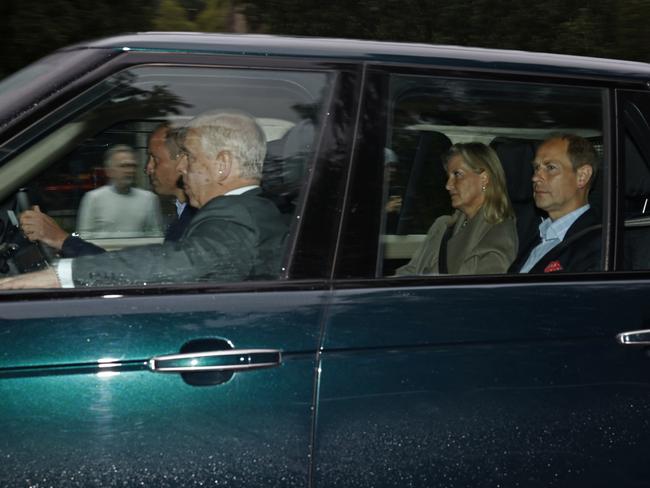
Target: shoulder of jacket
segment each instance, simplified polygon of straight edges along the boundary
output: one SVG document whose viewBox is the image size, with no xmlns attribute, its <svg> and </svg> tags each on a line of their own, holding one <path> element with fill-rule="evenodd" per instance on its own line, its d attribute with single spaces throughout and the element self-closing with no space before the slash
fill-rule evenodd
<svg viewBox="0 0 650 488">
<path fill-rule="evenodd" d="M 451 215 L 443 215 L 435 219 L 431 227 L 448 226 L 452 223 L 453 216 Z"/>
<path fill-rule="evenodd" d="M 489 242 L 509 241 L 517 238 L 517 232 L 516 223 L 513 218 L 507 218 L 497 224 L 491 224 L 485 221 L 486 230 L 482 240 Z"/>
</svg>

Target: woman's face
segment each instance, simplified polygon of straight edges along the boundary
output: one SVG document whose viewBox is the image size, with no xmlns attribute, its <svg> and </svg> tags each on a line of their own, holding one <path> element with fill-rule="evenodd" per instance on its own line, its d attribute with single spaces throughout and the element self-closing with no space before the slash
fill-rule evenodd
<svg viewBox="0 0 650 488">
<path fill-rule="evenodd" d="M 445 187 L 450 194 L 452 207 L 464 213 L 467 218 L 472 218 L 478 211 L 484 203 L 485 194 L 482 189 L 488 182 L 487 173 L 484 171 L 478 174 L 468 166 L 460 155 L 455 155 L 448 160 L 447 171 L 448 178 Z"/>
</svg>

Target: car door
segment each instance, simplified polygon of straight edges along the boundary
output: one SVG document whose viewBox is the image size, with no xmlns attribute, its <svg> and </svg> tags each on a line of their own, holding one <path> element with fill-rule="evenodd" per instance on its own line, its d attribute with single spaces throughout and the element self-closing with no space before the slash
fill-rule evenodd
<svg viewBox="0 0 650 488">
<path fill-rule="evenodd" d="M 66 485 L 105 486 L 118 480 L 129 485 L 198 486 L 207 482 L 234 485 L 278 483 L 283 479 L 289 484 L 304 485 L 309 454 L 314 356 L 325 292 L 288 292 L 280 288 L 261 292 L 257 286 L 239 291 L 136 297 L 111 293 L 96 297 L 64 295 L 5 297 L 0 308 L 2 319 L 2 366 L 0 373 L 2 397 L 2 481 L 7 486 L 35 483 Z M 214 352 L 229 354 L 219 359 L 225 373 L 189 373 L 198 361 L 201 366 Z M 179 354 L 182 350 L 206 354 L 177 360 L 168 370 L 164 356 Z"/>
<path fill-rule="evenodd" d="M 271 159 L 266 190 L 283 203 L 290 229 L 282 275 L 276 280 L 235 283 L 183 283 L 60 290 L 33 290 L 0 292 L 0 458 L 0 483 L 4 486 L 107 486 L 113 484 L 128 486 L 306 486 L 311 455 L 315 359 L 320 340 L 323 314 L 330 295 L 325 279 L 329 274 L 350 141 L 348 135 L 356 96 L 356 68 L 279 62 L 263 55 L 262 60 L 229 58 L 227 68 L 219 57 L 139 52 L 122 56 L 78 94 L 60 101 L 48 100 L 48 113 L 4 144 L 2 172 L 7 179 L 19 167 L 27 172 L 2 183 L 3 209 L 13 210 L 16 188 L 26 185 L 30 198 L 50 210 L 60 226 L 72 230 L 80 193 L 88 189 L 79 183 L 79 173 L 91 173 L 103 140 L 125 136 L 144 160 L 147 133 L 157 122 L 171 118 L 186 120 L 200 112 L 223 106 L 249 111 L 266 131 Z"/>
<path fill-rule="evenodd" d="M 467 73 L 448 77 L 420 70 L 369 70 L 368 83 L 377 89 L 366 96 L 370 122 L 363 127 L 365 140 L 383 141 L 358 153 L 351 204 L 338 265 L 336 290 L 326 318 L 327 329 L 319 359 L 320 374 L 315 478 L 317 486 L 643 486 L 649 473 L 644 457 L 650 445 L 648 361 L 644 347 L 647 332 L 618 337 L 619 333 L 648 329 L 647 275 L 616 274 L 603 257 L 603 271 L 579 274 L 393 276 L 397 267 L 407 262 L 434 218 L 449 211 L 443 171 L 420 164 L 439 164 L 451 143 L 477 141 L 495 147 L 507 174 L 510 197 L 519 217 L 535 213 L 530 188 L 530 163 L 537 144 L 556 131 L 573 131 L 590 140 L 603 157 L 602 186 L 596 182 L 591 197 L 592 208 L 609 208 L 607 198 L 615 187 L 613 166 L 625 160 L 613 156 L 618 145 L 608 130 L 611 93 L 606 86 L 568 80 L 542 84 L 534 78 L 524 83 Z M 401 204 L 396 218 L 388 201 L 397 195 Z M 411 179 L 424 180 L 425 195 L 417 192 Z M 390 160 L 382 154 L 383 147 L 390 149 Z"/>
</svg>

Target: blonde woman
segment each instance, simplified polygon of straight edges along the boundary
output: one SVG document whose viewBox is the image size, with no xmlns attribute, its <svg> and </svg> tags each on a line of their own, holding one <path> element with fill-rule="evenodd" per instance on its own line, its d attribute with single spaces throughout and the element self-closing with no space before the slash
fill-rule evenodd
<svg viewBox="0 0 650 488">
<path fill-rule="evenodd" d="M 452 146 L 445 160 L 445 167 L 448 177 L 445 187 L 450 195 L 452 207 L 456 210 L 453 214 L 439 217 L 430 228 L 425 239 L 408 264 L 397 269 L 397 275 L 448 274 L 488 274 L 505 273 L 516 256 L 518 244 L 514 213 L 507 192 L 504 172 L 495 150 L 481 143 L 460 143 Z"/>
</svg>

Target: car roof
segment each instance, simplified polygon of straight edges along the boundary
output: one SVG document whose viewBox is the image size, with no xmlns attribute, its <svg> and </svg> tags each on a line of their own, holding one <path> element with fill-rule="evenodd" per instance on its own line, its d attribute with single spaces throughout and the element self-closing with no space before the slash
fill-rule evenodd
<svg viewBox="0 0 650 488">
<path fill-rule="evenodd" d="M 117 36 L 78 44 L 67 49 L 94 48 L 146 51 L 180 52 L 256 56 L 268 56 L 330 60 L 344 60 L 360 62 L 401 63 L 461 69 L 473 69 L 538 73 L 545 76 L 574 76 L 594 78 L 620 78 L 650 81 L 650 64 L 640 62 L 522 51 L 408 43 L 327 38 L 293 37 L 252 34 L 217 34 L 186 32 L 146 32 Z"/>
</svg>

